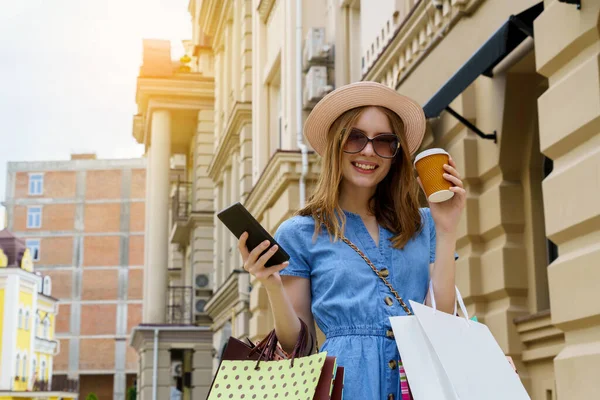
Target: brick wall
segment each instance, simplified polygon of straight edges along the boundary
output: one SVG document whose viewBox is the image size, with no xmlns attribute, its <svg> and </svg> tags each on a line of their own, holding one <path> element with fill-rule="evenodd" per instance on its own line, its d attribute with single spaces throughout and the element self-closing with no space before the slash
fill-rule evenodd
<svg viewBox="0 0 600 400">
<path fill-rule="evenodd" d="M 117 332 L 117 311 L 121 306 L 127 314 L 125 335 L 141 322 L 143 286 L 143 268 L 128 269 L 129 266 L 142 266 L 144 262 L 144 239 L 146 171 L 142 168 L 116 165 L 106 169 L 89 169 L 62 171 L 41 170 L 44 176 L 42 196 L 29 196 L 29 172 L 15 172 L 13 193 L 12 206 L 8 207 L 13 233 L 40 240 L 40 259 L 35 263 L 38 270 L 52 278 L 53 286 L 52 296 L 61 299 L 55 327 L 60 344 L 60 353 L 54 358 L 54 372 L 80 374 L 82 399 L 92 390 L 101 398 L 113 398 L 113 374 L 108 372 L 116 368 L 115 343 Z M 42 226 L 37 229 L 27 229 L 27 206 L 42 206 Z M 121 360 L 121 368 L 131 371 L 137 369 L 137 354 L 127 345 L 127 349 Z M 78 360 L 78 369 L 74 371 L 69 369 L 69 358 Z M 86 371 L 107 371 L 107 375 L 86 375 Z M 79 342 L 79 346 L 70 346 L 71 341 Z M 128 226 L 130 231 L 121 231 Z"/>
</svg>

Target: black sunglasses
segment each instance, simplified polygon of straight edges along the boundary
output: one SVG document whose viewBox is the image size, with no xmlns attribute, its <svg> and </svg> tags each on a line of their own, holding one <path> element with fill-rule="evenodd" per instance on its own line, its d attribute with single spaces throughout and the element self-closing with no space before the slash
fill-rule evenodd
<svg viewBox="0 0 600 400">
<path fill-rule="evenodd" d="M 398 138 L 395 134 L 389 133 L 380 134 L 371 139 L 361 131 L 353 129 L 350 133 L 343 147 L 343 152 L 350 154 L 355 154 L 360 152 L 365 148 L 368 143 L 372 143 L 372 147 L 377 155 L 383 158 L 391 158 L 395 157 L 400 147 L 400 143 Z"/>
</svg>

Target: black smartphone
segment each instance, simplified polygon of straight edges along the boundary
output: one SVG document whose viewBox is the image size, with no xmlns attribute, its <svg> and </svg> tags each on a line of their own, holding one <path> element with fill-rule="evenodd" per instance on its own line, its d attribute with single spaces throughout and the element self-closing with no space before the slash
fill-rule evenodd
<svg viewBox="0 0 600 400">
<path fill-rule="evenodd" d="M 243 205 L 238 202 L 218 212 L 217 216 L 221 221 L 238 239 L 244 232 L 248 232 L 248 237 L 246 242 L 248 250 L 251 251 L 265 240 L 269 240 L 271 244 L 261 255 L 270 249 L 273 245 L 278 244 L 278 249 L 266 263 L 264 267 L 269 267 L 280 264 L 289 260 L 289 256 L 285 251 L 265 229 L 260 224 Z"/>
</svg>

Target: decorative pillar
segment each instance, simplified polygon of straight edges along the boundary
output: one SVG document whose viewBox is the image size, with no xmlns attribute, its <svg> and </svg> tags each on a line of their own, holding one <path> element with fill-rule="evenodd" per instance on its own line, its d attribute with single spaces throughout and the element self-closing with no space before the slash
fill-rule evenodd
<svg viewBox="0 0 600 400">
<path fill-rule="evenodd" d="M 150 184 L 146 196 L 146 214 L 150 216 L 146 230 L 148 248 L 147 253 L 145 276 L 148 287 L 144 298 L 143 317 L 143 322 L 158 324 L 165 322 L 165 312 L 166 298 L 169 233 L 168 225 L 169 221 L 169 178 L 170 166 L 169 162 L 170 154 L 171 114 L 166 110 L 160 110 L 152 112 L 151 139 L 149 150 L 150 174 L 147 180 Z"/>
<path fill-rule="evenodd" d="M 545 9 L 535 22 L 535 43 L 536 65 L 538 73 L 548 78 L 549 88 L 538 100 L 541 151 L 555 162 L 553 171 L 543 183 L 546 234 L 558 247 L 559 258 L 549 266 L 548 274 L 552 323 L 565 333 L 565 346 L 554 360 L 557 395 L 558 399 L 597 399 L 600 388 L 598 373 L 600 369 L 600 305 L 598 292 L 600 247 L 598 236 L 600 229 L 599 185 L 600 157 L 600 6 L 599 1 L 583 1 L 579 11 L 575 5 L 546 0 Z"/>
</svg>

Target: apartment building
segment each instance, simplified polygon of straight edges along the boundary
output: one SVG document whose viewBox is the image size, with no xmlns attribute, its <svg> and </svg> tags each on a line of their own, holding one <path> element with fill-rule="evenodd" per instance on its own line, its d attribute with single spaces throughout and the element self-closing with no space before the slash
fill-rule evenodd
<svg viewBox="0 0 600 400">
<path fill-rule="evenodd" d="M 138 360 L 135 352 L 128 344 L 130 332 L 141 320 L 143 287 L 146 163 L 146 159 L 110 160 L 99 160 L 92 154 L 74 154 L 69 161 L 35 162 L 9 162 L 5 207 L 7 211 L 7 228 L 24 240 L 31 254 L 36 270 L 49 277 L 53 283 L 52 295 L 59 299 L 59 309 L 56 319 L 56 336 L 61 350 L 54 360 L 52 375 L 78 380 L 81 398 L 93 392 L 100 398 L 124 399 L 126 389 L 134 384 Z"/>
<path fill-rule="evenodd" d="M 53 378 L 53 359 L 61 351 L 55 336 L 55 330 L 57 311 L 57 299 L 52 296 L 52 282 L 50 276 L 43 276 L 34 270 L 32 255 L 24 240 L 18 238 L 6 229 L 0 232 L 0 322 L 0 336 L 2 340 L 0 344 L 0 398 L 8 400 L 19 399 L 31 400 L 42 397 L 53 400 L 77 398 L 77 381 L 59 377 Z"/>
<path fill-rule="evenodd" d="M 594 398 L 599 388 L 594 374 L 600 366 L 597 294 L 598 268 L 593 267 L 599 253 L 598 236 L 597 178 L 600 128 L 599 34 L 600 2 L 555 0 L 378 0 L 377 7 L 365 0 L 225 0 L 191 0 L 188 7 L 193 23 L 193 38 L 187 43 L 186 82 L 166 56 L 144 64 L 138 83 L 138 103 L 143 111 L 134 121 L 134 135 L 148 146 L 148 155 L 160 177 L 161 202 L 152 204 L 153 215 L 162 214 L 155 244 L 161 246 L 158 265 L 166 265 L 176 243 L 190 276 L 204 275 L 211 289 L 203 306 L 211 330 L 204 338 L 211 348 L 212 359 L 198 359 L 197 368 L 217 365 L 228 336 L 259 338 L 274 327 L 265 291 L 243 272 L 234 237 L 216 219 L 210 224 L 210 213 L 240 200 L 271 233 L 303 203 L 319 170 L 318 161 L 300 137 L 302 122 L 313 105 L 331 89 L 358 80 L 379 81 L 420 102 L 430 122 L 423 147 L 445 147 L 457 162 L 469 193 L 458 242 L 457 282 L 471 313 L 488 325 L 505 353 L 513 357 L 530 396 L 535 400 Z M 191 204 L 185 218 L 174 222 L 167 193 L 176 185 L 169 177 L 169 156 L 186 154 L 186 183 Z M 161 76 L 165 91 L 155 91 L 155 107 L 141 89 L 152 75 L 150 65 L 169 66 Z M 182 109 L 189 109 L 193 98 L 197 104 L 187 121 L 197 121 L 181 135 Z M 177 107 L 159 102 L 161 92 L 186 103 Z M 152 301 L 160 311 L 169 304 L 166 294 Z M 156 289 L 165 287 L 170 272 L 162 271 Z M 151 348 L 152 330 L 144 336 L 147 350 Z"/>
</svg>

